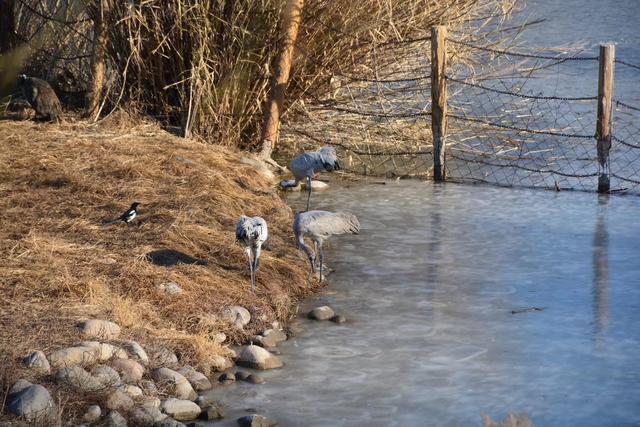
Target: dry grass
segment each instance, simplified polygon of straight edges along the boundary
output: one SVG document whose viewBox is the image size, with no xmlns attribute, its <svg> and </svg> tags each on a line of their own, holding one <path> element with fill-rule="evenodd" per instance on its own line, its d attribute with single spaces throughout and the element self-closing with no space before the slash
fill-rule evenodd
<svg viewBox="0 0 640 427">
<path fill-rule="evenodd" d="M 305 260 L 296 252 L 290 233 L 292 213 L 273 188 L 252 169 L 237 162 L 240 154 L 220 147 L 175 138 L 152 125 L 141 124 L 132 129 L 118 129 L 117 119 L 98 127 L 69 123 L 58 126 L 28 122 L 0 121 L 0 205 L 3 213 L 0 219 L 0 247 L 4 258 L 0 270 L 0 353 L 14 359 L 36 349 L 47 352 L 80 340 L 73 326 L 83 317 L 109 318 L 126 328 L 124 334 L 147 344 L 161 342 L 175 350 L 184 363 L 204 364 L 211 355 L 224 351 L 209 338 L 221 330 L 237 342 L 265 326 L 269 320 L 286 318 L 298 298 L 308 292 Z M 270 251 L 264 252 L 256 293 L 251 292 L 244 253 L 235 242 L 234 224 L 241 213 L 264 216 L 270 226 Z M 233 304 L 244 305 L 254 316 L 246 336 L 222 321 L 218 315 L 223 307 Z M 178 251 L 208 264 L 161 266 L 148 261 L 149 252 L 165 249 Z M 101 222 L 118 217 L 134 200 L 142 203 L 136 224 L 103 226 Z M 177 282 L 185 291 L 179 296 L 169 296 L 156 289 L 156 285 L 169 281 Z"/>
</svg>

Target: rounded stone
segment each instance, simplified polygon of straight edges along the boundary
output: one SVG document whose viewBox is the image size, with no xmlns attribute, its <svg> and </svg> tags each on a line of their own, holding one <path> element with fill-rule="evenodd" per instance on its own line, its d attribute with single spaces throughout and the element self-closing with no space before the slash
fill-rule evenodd
<svg viewBox="0 0 640 427">
<path fill-rule="evenodd" d="M 262 384 L 265 382 L 264 378 L 256 374 L 250 374 L 246 379 L 246 381 L 252 384 Z"/>
<path fill-rule="evenodd" d="M 346 323 L 347 320 L 346 317 L 345 317 L 341 315 L 335 315 L 329 319 L 331 321 L 335 323 L 340 324 Z"/>
<path fill-rule="evenodd" d="M 97 360 L 97 352 L 95 348 L 84 346 L 76 346 L 72 347 L 69 347 L 57 350 L 50 354 L 49 359 L 51 366 L 56 369 L 78 365 L 86 365 L 95 363 Z"/>
<path fill-rule="evenodd" d="M 210 381 L 203 373 L 199 372 L 190 366 L 185 366 L 177 371 L 184 376 L 189 382 L 196 391 L 205 391 L 211 389 L 212 385 Z"/>
<path fill-rule="evenodd" d="M 107 320 L 92 319 L 88 319 L 79 323 L 78 327 L 80 330 L 82 335 L 88 338 L 93 339 L 113 340 L 113 339 L 117 338 L 121 330 L 119 326 L 115 323 Z"/>
<path fill-rule="evenodd" d="M 225 308 L 222 312 L 222 316 L 223 320 L 233 324 L 238 328 L 242 328 L 250 322 L 251 318 L 250 312 L 246 308 L 239 306 L 231 306 Z"/>
<path fill-rule="evenodd" d="M 96 421 L 101 417 L 102 413 L 102 411 L 99 405 L 92 405 L 87 408 L 87 409 L 84 415 L 83 416 L 83 421 L 90 423 L 92 423 Z"/>
<path fill-rule="evenodd" d="M 127 411 L 134 407 L 134 402 L 132 398 L 128 395 L 120 390 L 116 390 L 110 394 L 107 398 L 105 405 L 108 408 L 112 410 L 118 410 Z"/>
<path fill-rule="evenodd" d="M 195 419 L 200 415 L 201 411 L 200 407 L 195 403 L 189 400 L 170 398 L 161 403 L 161 407 L 162 411 L 176 420 L 180 421 L 191 420 Z"/>
<path fill-rule="evenodd" d="M 279 358 L 263 348 L 255 345 L 251 345 L 244 347 L 239 356 L 237 361 L 238 365 L 260 370 L 279 368 L 283 366 L 282 362 Z"/>
<path fill-rule="evenodd" d="M 328 306 L 320 306 L 322 307 L 317 307 L 312 310 L 308 313 L 308 318 L 315 320 L 327 320 L 335 315 L 334 311 Z"/>
<path fill-rule="evenodd" d="M 27 367 L 41 374 L 49 375 L 51 373 L 51 369 L 50 364 L 45 355 L 42 351 L 34 351 L 28 356 L 23 359 L 23 364 Z"/>
<path fill-rule="evenodd" d="M 185 399 L 194 400 L 197 396 L 197 394 L 188 381 L 182 374 L 168 368 L 161 368 L 154 371 L 154 377 L 160 386 L 161 387 L 167 387 L 170 389 L 170 393 L 180 399 Z"/>
<path fill-rule="evenodd" d="M 141 364 L 145 365 L 145 366 L 149 364 L 149 358 L 145 350 L 140 344 L 132 340 L 128 340 L 121 343 L 122 347 L 130 354 L 130 356 L 139 360 Z"/>
<path fill-rule="evenodd" d="M 52 420 L 55 415 L 55 404 L 48 390 L 40 384 L 35 385 L 31 384 L 25 387 L 23 386 L 27 383 L 23 383 L 18 386 L 11 387 L 14 392 L 8 394 L 5 409 L 30 423 L 45 423 Z"/>
<path fill-rule="evenodd" d="M 237 371 L 235 374 L 235 379 L 239 381 L 244 381 L 251 374 L 245 371 Z"/>
<path fill-rule="evenodd" d="M 218 379 L 219 382 L 231 382 L 236 381 L 236 378 L 234 374 L 232 373 L 224 373 L 220 375 Z"/>
<path fill-rule="evenodd" d="M 129 383 L 135 383 L 141 380 L 143 376 L 145 370 L 143 366 L 139 363 L 134 360 L 130 359 L 120 359 L 116 360 L 112 363 L 112 367 L 121 375 L 123 381 Z"/>
</svg>

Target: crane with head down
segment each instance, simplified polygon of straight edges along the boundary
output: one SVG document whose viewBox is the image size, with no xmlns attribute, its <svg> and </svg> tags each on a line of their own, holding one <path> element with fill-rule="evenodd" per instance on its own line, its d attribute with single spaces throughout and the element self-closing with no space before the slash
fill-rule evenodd
<svg viewBox="0 0 640 427">
<path fill-rule="evenodd" d="M 311 186 L 311 179 L 321 172 L 325 171 L 332 172 L 341 168 L 340 162 L 338 161 L 335 149 L 332 147 L 326 146 L 317 151 L 303 153 L 295 157 L 290 164 L 290 168 L 295 178 L 294 182 L 288 181 L 284 181 L 280 184 L 283 188 L 294 187 L 298 185 L 302 180 L 306 180 L 306 185 L 308 193 L 306 212 L 310 208 Z"/>
<path fill-rule="evenodd" d="M 260 261 L 261 250 L 263 243 L 268 239 L 268 230 L 266 221 L 260 217 L 249 217 L 242 215 L 236 226 L 236 241 L 243 246 L 248 258 L 251 276 L 252 289 L 255 289 L 256 283 L 256 272 L 259 267 Z"/>
<path fill-rule="evenodd" d="M 333 235 L 346 234 L 358 234 L 360 226 L 359 222 L 356 216 L 349 213 L 314 210 L 312 211 L 299 212 L 296 216 L 293 223 L 293 229 L 299 248 L 305 252 L 311 265 L 311 272 L 315 274 L 316 268 L 316 263 L 319 257 L 319 267 L 320 283 L 323 279 L 323 267 L 324 259 L 323 244 L 325 240 Z M 305 244 L 304 238 L 307 237 L 314 242 L 315 251 Z"/>
</svg>

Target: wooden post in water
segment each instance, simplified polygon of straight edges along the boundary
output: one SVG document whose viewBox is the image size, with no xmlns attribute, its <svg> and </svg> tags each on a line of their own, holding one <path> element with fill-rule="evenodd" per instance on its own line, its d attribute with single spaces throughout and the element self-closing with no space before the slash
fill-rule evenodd
<svg viewBox="0 0 640 427">
<path fill-rule="evenodd" d="M 431 32 L 431 86 L 432 108 L 432 128 L 434 159 L 434 169 L 433 176 L 435 181 L 445 181 L 445 172 L 446 144 L 445 144 L 447 128 L 447 96 L 446 67 L 447 56 L 446 53 L 446 42 L 447 30 L 446 26 L 433 26 Z"/>
<path fill-rule="evenodd" d="M 612 109 L 613 105 L 614 75 L 615 44 L 600 45 L 599 58 L 598 102 L 597 109 L 597 122 L 596 126 L 597 152 L 599 166 L 598 185 L 598 193 L 608 193 L 610 189 L 610 170 L 609 153 L 611 145 Z"/>
</svg>

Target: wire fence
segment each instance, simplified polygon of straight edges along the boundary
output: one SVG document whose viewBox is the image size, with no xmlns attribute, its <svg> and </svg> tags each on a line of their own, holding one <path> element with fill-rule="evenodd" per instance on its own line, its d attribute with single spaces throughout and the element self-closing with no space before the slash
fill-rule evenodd
<svg viewBox="0 0 640 427">
<path fill-rule="evenodd" d="M 640 101 L 622 96 L 614 99 L 611 142 L 608 160 L 601 164 L 596 137 L 598 72 L 599 57 L 587 55 L 579 49 L 552 50 L 505 48 L 495 44 L 457 38 L 455 34 L 447 39 L 450 62 L 447 71 L 448 101 L 446 147 L 446 180 L 466 182 L 479 182 L 502 186 L 592 191 L 598 190 L 599 175 L 608 167 L 610 171 L 610 191 L 640 194 Z M 433 153 L 431 125 L 430 39 L 422 39 L 414 43 L 405 43 L 395 55 L 401 59 L 391 68 L 378 69 L 368 75 L 333 75 L 331 93 L 324 99 L 312 96 L 309 103 L 293 109 L 294 122 L 283 131 L 284 140 L 303 147 L 332 144 L 340 150 L 352 172 L 391 177 L 415 176 L 431 178 L 433 169 Z M 623 59 L 615 59 L 615 68 L 638 71 L 640 66 Z M 585 87 L 594 89 L 584 94 Z"/>
</svg>

